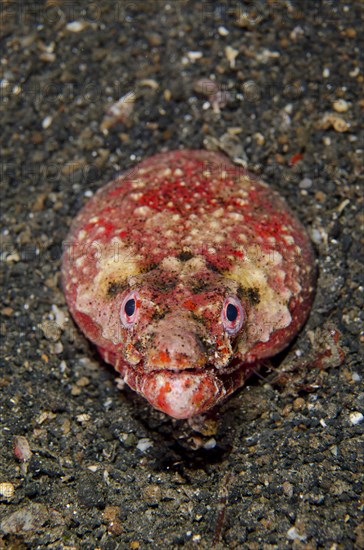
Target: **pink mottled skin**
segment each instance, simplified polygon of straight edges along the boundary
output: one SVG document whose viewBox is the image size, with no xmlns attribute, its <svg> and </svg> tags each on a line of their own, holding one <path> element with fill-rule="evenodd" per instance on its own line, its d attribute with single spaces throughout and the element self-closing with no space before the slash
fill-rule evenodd
<svg viewBox="0 0 364 550">
<path fill-rule="evenodd" d="M 314 256 L 305 230 L 276 192 L 218 153 L 204 151 L 182 150 L 155 155 L 99 190 L 88 202 L 75 219 L 65 245 L 62 270 L 63 285 L 69 308 L 76 322 L 88 338 L 95 343 L 104 359 L 113 365 L 130 387 L 142 395 L 156 408 L 176 418 L 188 418 L 206 411 L 221 401 L 243 384 L 262 359 L 273 355 L 287 346 L 306 320 L 313 298 L 315 277 Z"/>
</svg>

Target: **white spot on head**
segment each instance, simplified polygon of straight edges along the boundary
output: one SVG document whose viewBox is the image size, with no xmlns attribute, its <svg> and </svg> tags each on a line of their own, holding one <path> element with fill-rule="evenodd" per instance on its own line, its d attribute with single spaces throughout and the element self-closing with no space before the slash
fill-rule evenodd
<svg viewBox="0 0 364 550">
<path fill-rule="evenodd" d="M 145 217 L 151 215 L 152 211 L 149 207 L 144 205 L 145 206 L 142 206 L 135 208 L 134 213 L 135 215 Z"/>
<path fill-rule="evenodd" d="M 228 218 L 234 221 L 242 221 L 244 220 L 244 216 L 242 214 L 235 212 L 229 212 L 228 214 Z"/>
<path fill-rule="evenodd" d="M 216 243 L 221 243 L 225 241 L 225 235 L 217 233 L 215 233 L 212 238 L 215 244 Z"/>
<path fill-rule="evenodd" d="M 113 236 L 111 240 L 112 244 L 117 245 L 121 245 L 123 241 L 117 236 Z"/>
<path fill-rule="evenodd" d="M 141 192 L 134 192 L 130 194 L 130 198 L 136 201 L 140 199 L 143 195 L 143 193 Z"/>
<path fill-rule="evenodd" d="M 283 235 L 282 237 L 285 242 L 289 245 L 293 245 L 295 242 L 294 238 L 290 235 Z"/>
<path fill-rule="evenodd" d="M 132 183 L 132 187 L 133 189 L 144 188 L 146 185 L 145 180 L 141 179 L 134 179 Z"/>
<path fill-rule="evenodd" d="M 271 250 L 268 255 L 268 262 L 272 265 L 277 265 L 282 263 L 282 255 L 276 250 Z"/>
<path fill-rule="evenodd" d="M 221 223 L 215 220 L 211 220 L 208 225 L 209 229 L 213 230 L 217 230 L 221 228 Z"/>
<path fill-rule="evenodd" d="M 212 213 L 213 216 L 219 218 L 217 217 L 222 217 L 225 213 L 224 207 L 223 209 L 222 207 L 216 210 Z"/>
</svg>

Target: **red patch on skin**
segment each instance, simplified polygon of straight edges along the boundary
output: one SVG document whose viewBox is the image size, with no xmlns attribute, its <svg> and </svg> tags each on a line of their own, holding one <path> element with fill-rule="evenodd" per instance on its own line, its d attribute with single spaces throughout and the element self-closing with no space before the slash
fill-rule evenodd
<svg viewBox="0 0 364 550">
<path fill-rule="evenodd" d="M 99 327 L 94 323 L 90 316 L 81 312 L 77 312 L 76 317 L 76 319 L 77 323 L 84 327 L 85 333 L 86 331 L 89 336 L 89 338 L 95 340 L 99 337 L 100 331 Z"/>
<path fill-rule="evenodd" d="M 168 365 L 169 359 L 169 354 L 166 352 L 162 350 L 161 350 L 158 355 L 158 360 L 162 363 L 166 363 L 164 364 Z"/>
<path fill-rule="evenodd" d="M 160 388 L 159 393 L 155 400 L 155 406 L 160 410 L 164 411 L 169 410 L 169 406 L 167 400 L 167 394 L 171 392 L 171 386 L 169 382 L 166 382 L 162 388 Z"/>
<path fill-rule="evenodd" d="M 92 221 L 90 222 L 84 226 L 83 230 L 87 233 L 94 229 L 97 222 L 96 221 Z"/>
<path fill-rule="evenodd" d="M 112 234 L 114 232 L 115 226 L 112 222 L 106 221 L 108 220 L 103 219 L 101 222 L 102 226 L 103 226 L 106 236 L 108 236 Z"/>
<path fill-rule="evenodd" d="M 187 301 L 183 302 L 183 307 L 190 311 L 192 311 L 196 310 L 197 305 L 196 304 L 194 301 L 190 300 L 185 300 Z"/>
</svg>

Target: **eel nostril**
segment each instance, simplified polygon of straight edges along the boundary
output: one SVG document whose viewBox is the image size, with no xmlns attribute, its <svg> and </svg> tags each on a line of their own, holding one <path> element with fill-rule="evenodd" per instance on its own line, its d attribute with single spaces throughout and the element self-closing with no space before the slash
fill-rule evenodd
<svg viewBox="0 0 364 550">
<path fill-rule="evenodd" d="M 202 338 L 198 335 L 196 334 L 195 336 L 196 342 L 198 346 L 202 353 L 206 353 L 207 349 L 207 347 L 204 342 Z"/>
</svg>

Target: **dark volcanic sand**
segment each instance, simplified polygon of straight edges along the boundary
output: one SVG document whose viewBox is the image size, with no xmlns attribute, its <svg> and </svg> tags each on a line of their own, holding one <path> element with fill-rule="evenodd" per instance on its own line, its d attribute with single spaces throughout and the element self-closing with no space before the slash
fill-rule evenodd
<svg viewBox="0 0 364 550">
<path fill-rule="evenodd" d="M 2 60 L 1 74 L 2 161 L 2 300 L 0 491 L 0 547 L 11 548 L 212 548 L 320 548 L 343 549 L 364 547 L 361 499 L 363 389 L 360 358 L 361 300 L 363 288 L 360 258 L 363 188 L 359 185 L 364 141 L 360 125 L 364 106 L 362 62 L 363 42 L 363 2 L 358 1 L 184 2 L 108 2 L 75 4 L 60 1 L 1 3 Z M 69 319 L 59 280 L 60 250 L 71 220 L 90 195 L 119 172 L 157 151 L 179 148 L 218 148 L 247 165 L 282 193 L 308 228 L 316 246 L 319 264 L 318 292 L 310 319 L 294 344 L 270 365 L 288 373 L 276 383 L 268 367 L 222 408 L 217 428 L 204 435 L 151 409 L 130 390 L 117 390 L 114 371 L 103 363 Z M 109 105 L 131 92 L 135 108 L 120 121 L 101 125 Z M 13 452 L 14 436 L 25 436 L 31 452 L 16 445 L 18 459 Z M 201 78 L 215 78 L 218 95 L 211 97 L 212 84 L 197 84 Z"/>
</svg>

